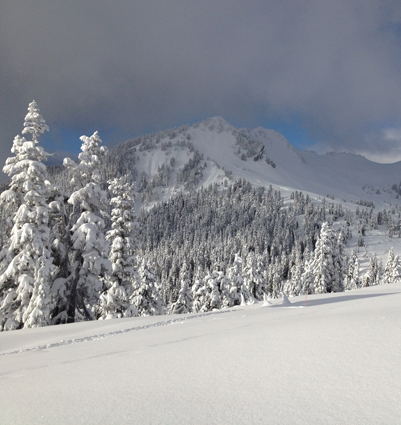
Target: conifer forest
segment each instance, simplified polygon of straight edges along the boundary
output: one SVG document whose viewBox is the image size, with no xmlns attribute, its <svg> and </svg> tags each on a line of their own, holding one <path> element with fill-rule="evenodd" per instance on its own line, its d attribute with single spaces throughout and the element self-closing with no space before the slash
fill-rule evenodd
<svg viewBox="0 0 401 425">
<path fill-rule="evenodd" d="M 400 237 L 400 208 L 376 209 L 372 202 L 359 200 L 354 208 L 347 208 L 331 195 L 313 198 L 299 189 L 285 195 L 271 185 L 259 186 L 242 178 L 233 178 L 232 173 L 205 157 L 193 144 L 188 126 L 127 141 L 110 150 L 105 149 L 98 133 L 81 137 L 82 147 L 77 161 L 65 157 L 63 165 L 44 165 L 49 155 L 40 145 L 40 137 L 48 128 L 35 101 L 29 104 L 21 135 L 17 135 L 3 170 L 10 178 L 1 188 L 0 221 L 0 330 L 4 331 L 82 321 L 153 315 L 204 312 L 277 298 L 345 291 L 373 285 L 393 283 L 401 277 L 401 261 L 391 248 L 384 262 L 366 248 L 365 235 L 378 229 L 390 239 Z M 276 164 L 258 140 L 245 130 L 235 132 L 235 154 L 242 163 L 264 161 L 266 167 L 276 168 Z M 155 148 L 169 159 L 152 174 L 141 171 L 137 161 Z M 205 184 L 204 177 L 207 169 L 213 166 L 220 178 Z M 188 152 L 185 162 L 178 160 L 182 147 Z M 218 134 L 223 131 L 219 124 L 207 123 Z M 366 258 L 370 264 L 361 271 L 360 258 Z M 399 184 L 391 187 L 398 199 Z M 351 249 L 350 240 L 358 240 Z"/>
</svg>

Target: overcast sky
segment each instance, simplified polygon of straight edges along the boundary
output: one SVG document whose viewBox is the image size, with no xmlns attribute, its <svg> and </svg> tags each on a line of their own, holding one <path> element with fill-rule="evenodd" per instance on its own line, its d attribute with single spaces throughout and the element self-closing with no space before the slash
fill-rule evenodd
<svg viewBox="0 0 401 425">
<path fill-rule="evenodd" d="M 0 162 L 4 163 L 15 135 L 21 132 L 28 103 L 35 98 L 51 131 L 44 141 L 47 150 L 77 150 L 80 145 L 78 138 L 81 134 L 91 135 L 97 129 L 105 143 L 111 145 L 136 135 L 168 128 L 218 115 L 237 126 L 252 128 L 260 125 L 280 131 L 297 147 L 315 149 L 321 152 L 329 150 L 359 152 L 372 159 L 387 161 L 401 160 L 401 4 L 399 0 L 191 0 L 84 0 L 0 0 Z"/>
</svg>

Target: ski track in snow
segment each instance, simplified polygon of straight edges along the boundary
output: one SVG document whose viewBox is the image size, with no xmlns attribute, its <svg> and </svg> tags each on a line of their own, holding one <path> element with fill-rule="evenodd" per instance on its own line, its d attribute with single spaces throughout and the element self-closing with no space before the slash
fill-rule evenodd
<svg viewBox="0 0 401 425">
<path fill-rule="evenodd" d="M 185 322 L 190 320 L 205 317 L 212 315 L 222 314 L 231 312 L 233 310 L 226 310 L 222 311 L 214 311 L 180 318 L 157 322 L 152 324 L 134 327 L 111 332 L 85 337 L 60 341 L 55 343 L 43 345 L 17 350 L 0 353 L 0 356 L 4 356 L 46 349 L 86 342 L 102 339 L 118 335 L 147 329 L 157 327 L 172 325 L 172 324 Z"/>
</svg>

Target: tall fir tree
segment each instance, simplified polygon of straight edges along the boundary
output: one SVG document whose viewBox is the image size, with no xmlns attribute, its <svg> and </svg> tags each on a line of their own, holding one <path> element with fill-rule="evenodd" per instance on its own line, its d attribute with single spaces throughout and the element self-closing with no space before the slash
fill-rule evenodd
<svg viewBox="0 0 401 425">
<path fill-rule="evenodd" d="M 258 285 L 261 283 L 261 277 L 258 272 L 257 267 L 256 260 L 254 252 L 249 252 L 246 259 L 246 263 L 243 269 L 243 275 L 244 283 L 247 289 L 249 294 L 244 301 L 252 303 L 256 301 L 256 294 Z"/>
<path fill-rule="evenodd" d="M 336 234 L 330 225 L 326 221 L 322 226 L 319 238 L 316 244 L 316 248 L 314 254 L 313 266 L 314 281 L 313 292 L 317 293 L 336 292 L 344 290 L 343 279 L 343 264 L 340 258 L 340 253 L 338 248 Z"/>
<path fill-rule="evenodd" d="M 68 319 L 67 309 L 68 305 L 68 295 L 66 289 L 66 283 L 69 273 L 69 250 L 71 246 L 71 237 L 68 225 L 68 200 L 69 196 L 59 186 L 52 184 L 50 192 L 49 214 L 50 244 L 51 252 L 54 259 L 55 271 L 55 278 L 52 285 L 52 299 L 51 324 L 59 324 L 66 323 Z"/>
<path fill-rule="evenodd" d="M 16 156 L 8 158 L 3 171 L 11 177 L 10 188 L 1 194 L 1 202 L 14 207 L 17 211 L 12 221 L 12 227 L 9 241 L 0 253 L 1 268 L 0 283 L 0 330 L 10 330 L 25 327 L 34 327 L 47 325 L 50 321 L 51 299 L 51 285 L 54 271 L 51 254 L 48 248 L 50 231 L 48 224 L 49 209 L 48 204 L 48 191 L 47 170 L 42 161 L 47 159 L 48 154 L 38 144 L 39 135 L 48 129 L 38 107 L 37 103 L 33 101 L 29 105 L 22 134 L 32 134 L 32 141 L 27 141 L 24 137 L 16 136 L 11 150 Z"/>
<path fill-rule="evenodd" d="M 107 233 L 106 238 L 111 244 L 110 248 L 109 259 L 112 265 L 112 271 L 106 275 L 106 282 L 108 289 L 101 295 L 101 304 L 99 309 L 99 313 L 102 318 L 110 318 L 129 317 L 137 314 L 136 309 L 131 305 L 129 301 L 132 294 L 136 277 L 136 272 L 135 267 L 136 261 L 135 250 L 135 218 L 134 214 L 135 210 L 135 184 L 130 181 L 130 174 L 108 181 L 109 185 L 109 191 L 112 196 L 110 203 L 112 207 L 111 216 L 111 229 Z"/>
<path fill-rule="evenodd" d="M 233 305 L 237 305 L 241 304 L 241 289 L 243 284 L 242 269 L 242 264 L 243 262 L 241 258 L 239 253 L 234 254 L 234 260 L 232 265 L 228 268 L 227 272 L 227 276 L 231 283 L 230 296 L 233 300 Z"/>
<path fill-rule="evenodd" d="M 331 292 L 344 292 L 345 288 L 344 280 L 346 276 L 348 268 L 348 257 L 345 251 L 345 244 L 346 242 L 343 231 L 340 231 L 337 238 L 334 242 L 333 252 L 334 256 L 333 261 L 335 273 L 335 279 L 331 286 Z"/>
<path fill-rule="evenodd" d="M 99 215 L 106 215 L 108 205 L 106 193 L 101 187 L 102 180 L 99 169 L 101 158 L 106 155 L 106 148 L 99 146 L 102 142 L 97 131 L 90 137 L 84 136 L 80 138 L 82 142 L 81 151 L 78 157 L 81 162 L 77 164 L 67 157 L 64 161 L 64 166 L 72 171 L 72 183 L 74 190 L 67 202 L 72 206 L 69 228 L 71 232 L 71 240 L 72 244 L 70 258 L 69 276 L 66 281 L 66 289 L 68 293 L 68 303 L 67 308 L 68 322 L 74 322 L 78 317 L 82 320 L 91 320 L 95 318 L 95 308 L 99 301 L 99 296 L 106 289 L 102 277 L 112 268 L 108 257 L 108 245 L 104 236 L 105 222 Z"/>
</svg>

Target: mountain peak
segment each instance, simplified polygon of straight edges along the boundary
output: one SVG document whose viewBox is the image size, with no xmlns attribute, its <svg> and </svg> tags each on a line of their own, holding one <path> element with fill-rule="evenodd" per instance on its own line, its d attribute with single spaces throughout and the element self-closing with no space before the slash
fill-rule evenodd
<svg viewBox="0 0 401 425">
<path fill-rule="evenodd" d="M 364 199 L 377 203 L 394 201 L 397 195 L 390 190 L 397 180 L 394 176 L 401 174 L 401 163 L 388 165 L 370 162 L 360 155 L 344 153 L 331 153 L 323 155 L 306 151 L 300 152 L 281 134 L 274 130 L 258 127 L 252 130 L 233 126 L 220 116 L 215 116 L 199 122 L 133 139 L 114 151 L 122 158 L 121 162 L 127 162 L 126 168 L 131 170 L 135 163 L 137 186 L 141 187 L 144 174 L 150 182 L 149 199 L 157 200 L 165 200 L 177 191 L 190 186 L 196 188 L 214 183 L 223 183 L 227 180 L 244 179 L 255 185 L 267 187 L 271 184 L 288 191 L 301 190 L 317 196 L 325 196 L 329 194 L 341 199 L 355 200 Z M 374 188 L 368 194 L 366 187 Z"/>
<path fill-rule="evenodd" d="M 223 118 L 220 116 L 215 116 L 213 117 L 208 118 L 205 120 L 200 122 L 199 124 L 203 125 L 208 128 L 212 131 L 216 129 L 218 131 L 230 131 L 235 128 L 230 124 Z"/>
</svg>

